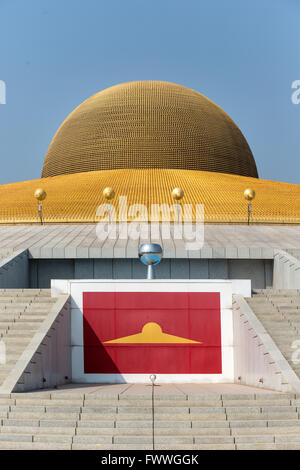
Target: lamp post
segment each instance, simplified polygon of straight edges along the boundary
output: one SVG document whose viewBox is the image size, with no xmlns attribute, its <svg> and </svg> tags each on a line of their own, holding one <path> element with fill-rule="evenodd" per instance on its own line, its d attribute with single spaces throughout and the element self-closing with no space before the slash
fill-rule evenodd
<svg viewBox="0 0 300 470">
<path fill-rule="evenodd" d="M 252 204 L 251 202 L 255 197 L 255 190 L 251 188 L 247 188 L 244 192 L 244 197 L 248 202 L 248 225 L 250 224 L 250 220 L 252 208 Z"/>
<path fill-rule="evenodd" d="M 112 200 L 115 196 L 115 192 L 113 188 L 109 187 L 106 187 L 103 191 L 103 195 L 107 202 L 107 209 L 109 218 L 109 222 L 111 222 L 111 205 L 108 201 Z"/>
<path fill-rule="evenodd" d="M 44 189 L 40 188 L 39 188 L 35 191 L 34 196 L 37 200 L 38 204 L 38 212 L 41 224 L 42 225 L 43 225 L 43 221 L 42 202 L 43 201 L 46 199 L 47 195 L 46 191 Z"/>
<path fill-rule="evenodd" d="M 152 384 L 152 386 L 155 386 L 155 382 L 157 377 L 156 376 L 155 374 L 151 374 L 149 377 L 150 380 Z"/>
<path fill-rule="evenodd" d="M 147 244 L 144 244 L 140 245 L 139 250 L 139 257 L 142 263 L 148 267 L 147 272 L 147 279 L 154 279 L 154 266 L 158 264 L 161 260 L 162 256 L 162 247 L 158 244 L 151 243 Z"/>
<path fill-rule="evenodd" d="M 182 188 L 174 188 L 172 192 L 172 197 L 177 204 L 177 218 L 179 223 L 179 217 L 181 209 L 181 205 L 179 201 L 181 201 L 184 196 L 184 192 Z"/>
</svg>

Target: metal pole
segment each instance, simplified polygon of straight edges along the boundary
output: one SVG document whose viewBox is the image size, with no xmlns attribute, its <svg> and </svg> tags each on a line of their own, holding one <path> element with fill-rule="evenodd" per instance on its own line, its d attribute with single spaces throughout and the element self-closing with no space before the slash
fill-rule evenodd
<svg viewBox="0 0 300 470">
<path fill-rule="evenodd" d="M 177 207 L 177 221 L 179 225 L 180 222 L 180 216 L 181 210 L 181 206 L 178 202 Z"/>
<path fill-rule="evenodd" d="M 155 420 L 154 402 L 154 381 L 152 381 L 152 450 L 155 450 L 155 425 L 154 418 Z"/>
<path fill-rule="evenodd" d="M 41 223 L 42 226 L 43 224 L 43 220 L 42 209 L 42 205 L 40 202 L 38 205 L 38 210 Z"/>
<path fill-rule="evenodd" d="M 248 226 L 250 223 L 250 218 L 251 214 L 252 206 L 251 204 L 248 204 Z"/>
<path fill-rule="evenodd" d="M 154 271 L 154 266 L 151 264 L 148 265 L 147 274 L 147 279 L 149 279 L 150 280 L 155 278 Z"/>
</svg>

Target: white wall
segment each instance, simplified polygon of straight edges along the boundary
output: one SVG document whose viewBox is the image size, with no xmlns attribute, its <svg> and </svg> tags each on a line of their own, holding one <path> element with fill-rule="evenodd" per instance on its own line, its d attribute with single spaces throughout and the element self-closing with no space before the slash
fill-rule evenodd
<svg viewBox="0 0 300 470">
<path fill-rule="evenodd" d="M 171 280 L 90 280 L 52 280 L 52 295 L 56 296 L 60 293 L 67 293 L 71 295 L 71 336 L 72 358 L 72 381 L 80 383 L 142 383 L 149 382 L 149 376 L 144 374 L 84 374 L 83 327 L 83 317 L 82 292 L 89 292 L 113 291 L 126 292 L 220 292 L 221 304 L 221 327 L 222 349 L 222 374 L 157 374 L 157 380 L 161 383 L 203 383 L 234 382 L 233 326 L 232 307 L 232 294 L 237 293 L 247 296 L 251 296 L 251 282 L 247 280 Z"/>
</svg>

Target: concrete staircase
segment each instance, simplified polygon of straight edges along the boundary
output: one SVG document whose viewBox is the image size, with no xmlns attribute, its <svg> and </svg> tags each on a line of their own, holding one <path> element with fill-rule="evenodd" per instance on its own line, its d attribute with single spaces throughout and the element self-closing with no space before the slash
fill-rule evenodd
<svg viewBox="0 0 300 470">
<path fill-rule="evenodd" d="M 102 388 L 101 393 L 82 393 L 80 389 L 67 391 L 58 390 L 23 393 L 0 394 L 0 450 L 12 449 L 55 450 L 140 450 L 273 450 L 300 450 L 300 395 L 292 393 L 270 393 L 262 390 L 251 393 L 196 393 L 184 392 L 162 393 L 163 387 L 154 387 L 153 394 L 150 386 L 145 386 L 145 393 L 112 393 Z M 0 290 L 0 339 L 6 343 L 7 363 L 0 366 L 0 381 L 5 378 L 47 315 L 56 299 L 50 298 L 50 290 Z M 256 291 L 254 297 L 246 300 L 299 376 L 300 369 L 291 359 L 293 341 L 299 339 L 300 319 L 300 291 L 276 291 L 269 289 Z"/>
<path fill-rule="evenodd" d="M 1 351 L 3 355 L 4 344 L 6 357 L 5 364 L 2 364 L 3 360 L 0 361 L 0 385 L 1 385 L 17 361 L 48 314 L 56 299 L 50 297 L 50 290 L 32 289 L 0 289 L 0 333 Z"/>
<path fill-rule="evenodd" d="M 286 289 L 288 290 L 279 289 L 277 290 L 269 289 L 263 290 L 254 290 L 254 294 L 252 298 L 246 299 L 251 308 L 261 322 L 293 369 L 300 379 L 300 352 L 298 355 L 298 362 L 295 353 L 296 349 L 300 350 L 300 290 Z M 293 342 L 298 341 L 298 344 Z"/>
<path fill-rule="evenodd" d="M 87 394 L 75 392 L 58 391 L 0 395 L 0 449 L 58 449 L 125 450 L 152 449 L 159 450 L 195 449 L 201 450 L 300 449 L 300 395 L 275 393 L 241 394 L 202 394 L 196 395 L 174 394 L 162 396 L 140 395 Z"/>
</svg>

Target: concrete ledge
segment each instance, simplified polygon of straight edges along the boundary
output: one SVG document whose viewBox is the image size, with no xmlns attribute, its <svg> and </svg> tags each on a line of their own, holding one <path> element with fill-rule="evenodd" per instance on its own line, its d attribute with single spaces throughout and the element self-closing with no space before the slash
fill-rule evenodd
<svg viewBox="0 0 300 470">
<path fill-rule="evenodd" d="M 65 248 L 58 249 L 49 247 L 39 248 L 29 248 L 29 256 L 33 259 L 76 259 L 99 258 L 125 258 L 127 259 L 138 258 L 138 242 L 127 240 L 127 245 L 121 246 L 119 240 L 113 240 L 111 244 L 107 243 L 100 247 L 74 247 L 70 246 Z M 204 246 L 201 250 L 186 250 L 185 245 L 178 240 L 173 240 L 173 246 L 168 245 L 166 241 L 162 242 L 164 253 L 164 258 L 190 258 L 213 259 L 273 259 L 273 249 L 264 248 L 264 247 L 259 248 L 211 247 Z"/>
<path fill-rule="evenodd" d="M 27 382 L 18 388 L 18 383 L 25 374 L 29 377 L 32 372 L 31 369 L 33 364 L 40 363 L 43 352 L 40 350 L 41 346 L 47 346 L 53 335 L 50 330 L 55 328 L 55 322 L 59 321 L 59 317 L 65 313 L 69 316 L 69 295 L 62 294 L 58 296 L 58 299 L 52 307 L 49 313 L 16 363 L 11 370 L 0 388 L 0 394 L 8 394 L 15 391 L 25 391 L 35 389 L 38 382 L 43 383 L 43 367 L 36 371 L 33 371 L 34 379 Z M 54 344 L 54 354 L 59 361 L 66 361 L 66 366 L 69 370 L 68 380 L 61 381 L 58 377 L 59 384 L 70 382 L 71 376 L 71 369 L 70 358 L 59 355 L 63 352 L 58 350 L 60 345 L 55 337 Z M 70 353 L 70 338 L 62 339 Z M 57 383 L 51 383 L 47 382 L 46 387 L 57 385 Z M 66 336 L 71 334 L 67 324 Z M 53 360 L 53 351 L 50 351 L 50 356 L 52 352 L 51 360 Z M 56 371 L 53 371 L 55 376 Z"/>
<path fill-rule="evenodd" d="M 292 389 L 298 393 L 300 393 L 300 380 L 273 340 L 264 327 L 251 308 L 245 300 L 243 296 L 239 295 L 233 295 L 233 299 L 236 306 L 245 316 L 248 320 L 249 324 L 255 332 L 259 341 L 264 347 L 266 353 L 268 353 L 284 379 L 290 385 Z"/>
<path fill-rule="evenodd" d="M 142 236 L 139 240 L 133 239 L 126 240 L 119 238 L 102 240 L 97 238 L 96 224 L 47 224 L 42 226 L 36 225 L 0 226 L 0 254 L 10 250 L 28 249 L 31 257 L 37 259 L 110 258 L 137 258 L 138 247 L 141 242 L 158 242 L 162 244 L 165 258 L 180 258 L 185 257 L 207 259 L 273 259 L 274 248 L 284 250 L 300 250 L 300 225 L 291 226 L 266 224 L 249 226 L 230 224 L 204 224 L 204 246 L 194 251 L 186 251 L 183 241 L 174 238 L 174 234 L 171 229 L 171 238 L 162 237 L 152 232 Z"/>
</svg>

